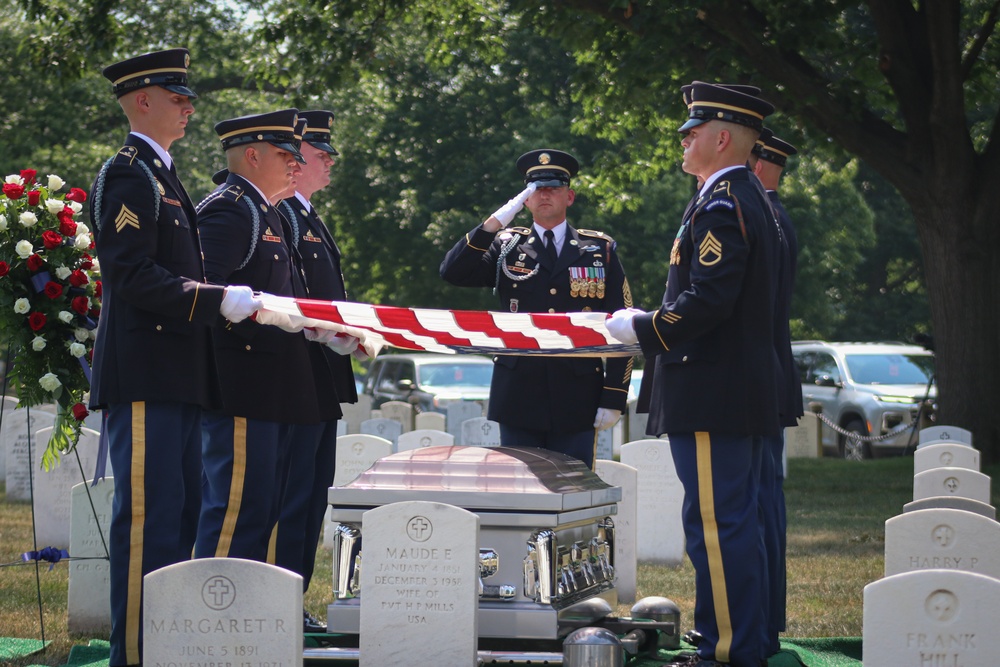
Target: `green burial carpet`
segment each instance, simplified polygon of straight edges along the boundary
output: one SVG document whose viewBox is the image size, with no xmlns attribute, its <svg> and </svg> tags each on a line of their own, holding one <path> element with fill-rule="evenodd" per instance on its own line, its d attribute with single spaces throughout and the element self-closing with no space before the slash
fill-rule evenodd
<svg viewBox="0 0 1000 667">
<path fill-rule="evenodd" d="M 34 639 L 8 638 L 0 638 L 0 659 L 11 659 L 25 657 L 37 653 L 51 642 Z"/>
</svg>

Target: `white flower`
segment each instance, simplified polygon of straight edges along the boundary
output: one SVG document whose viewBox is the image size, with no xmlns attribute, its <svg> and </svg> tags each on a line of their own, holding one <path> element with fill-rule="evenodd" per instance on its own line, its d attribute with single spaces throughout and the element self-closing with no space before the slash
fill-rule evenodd
<svg viewBox="0 0 1000 667">
<path fill-rule="evenodd" d="M 57 389 L 62 386 L 62 384 L 56 375 L 50 372 L 46 374 L 39 379 L 39 383 L 44 390 L 51 392 L 53 392 Z"/>
<path fill-rule="evenodd" d="M 29 227 L 34 226 L 37 222 L 37 217 L 33 212 L 28 211 L 20 214 L 19 219 L 20 223 L 25 227 Z"/>
<path fill-rule="evenodd" d="M 58 319 L 64 323 L 68 323 L 72 322 L 74 318 L 74 314 L 72 312 L 63 310 L 58 313 Z"/>
<path fill-rule="evenodd" d="M 19 174 L 12 174 L 5 177 L 5 183 L 21 185 L 23 181 Z"/>
<path fill-rule="evenodd" d="M 63 187 L 66 183 L 59 176 L 51 174 L 47 176 L 48 182 L 48 189 L 51 193 L 57 191 Z"/>
<path fill-rule="evenodd" d="M 46 209 L 53 215 L 55 215 L 61 212 L 65 206 L 65 202 L 61 200 L 50 199 L 46 199 L 45 202 Z"/>
<path fill-rule="evenodd" d="M 17 255 L 22 259 L 27 259 L 33 252 L 33 247 L 30 241 L 25 240 L 21 240 L 16 244 L 15 249 Z"/>
<path fill-rule="evenodd" d="M 84 328 L 76 328 L 74 331 L 74 336 L 77 341 L 83 342 L 89 339 L 89 331 Z"/>
<path fill-rule="evenodd" d="M 56 275 L 60 280 L 65 280 L 73 272 L 68 267 L 64 266 L 60 266 L 54 270 Z"/>
<path fill-rule="evenodd" d="M 99 260 L 96 258 L 92 258 L 92 267 L 91 271 L 95 274 L 99 274 L 101 273 Z"/>
<path fill-rule="evenodd" d="M 74 243 L 74 248 L 82 250 L 89 248 L 91 242 L 90 235 L 83 233 L 79 233 L 75 238 Z"/>
<path fill-rule="evenodd" d="M 16 300 L 13 307 L 15 313 L 21 314 L 25 314 L 29 312 L 30 308 L 30 302 L 27 298 L 23 298 L 23 297 Z"/>
<path fill-rule="evenodd" d="M 83 208 L 82 204 L 76 201 L 70 201 L 66 203 L 73 211 L 74 215 L 79 214 Z"/>
<path fill-rule="evenodd" d="M 82 222 L 77 224 L 77 235 L 82 234 L 89 234 L 90 230 L 88 226 Z"/>
<path fill-rule="evenodd" d="M 38 351 L 43 350 L 46 346 L 46 342 L 43 336 L 35 336 L 31 343 L 33 350 Z"/>
<path fill-rule="evenodd" d="M 0 215 L 0 231 L 6 231 L 8 228 L 8 224 L 6 216 Z"/>
<path fill-rule="evenodd" d="M 69 347 L 69 352 L 73 357 L 78 358 L 86 354 L 86 347 L 82 344 L 78 342 L 73 342 Z"/>
</svg>

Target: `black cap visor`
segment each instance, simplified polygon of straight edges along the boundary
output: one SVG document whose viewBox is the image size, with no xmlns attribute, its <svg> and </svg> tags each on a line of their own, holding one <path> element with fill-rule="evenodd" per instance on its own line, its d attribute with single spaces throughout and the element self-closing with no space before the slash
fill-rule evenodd
<svg viewBox="0 0 1000 667">
<path fill-rule="evenodd" d="M 171 92 L 186 96 L 191 99 L 195 99 L 199 96 L 192 90 L 185 85 L 173 84 L 161 84 L 161 87 Z"/>
<path fill-rule="evenodd" d="M 333 156 L 340 156 L 339 152 L 335 149 L 328 143 L 321 141 L 317 141 L 305 139 L 306 143 Z"/>
</svg>

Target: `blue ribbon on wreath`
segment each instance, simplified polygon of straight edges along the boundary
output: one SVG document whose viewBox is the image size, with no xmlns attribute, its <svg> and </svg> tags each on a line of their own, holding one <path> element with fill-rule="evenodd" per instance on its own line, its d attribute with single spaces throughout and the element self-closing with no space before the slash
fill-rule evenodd
<svg viewBox="0 0 1000 667">
<path fill-rule="evenodd" d="M 54 565 L 64 558 L 69 558 L 70 556 L 67 550 L 57 548 L 49 546 L 39 551 L 31 551 L 22 553 L 21 558 L 23 562 L 36 561 L 45 561 L 50 563 L 49 572 L 53 569 Z"/>
</svg>

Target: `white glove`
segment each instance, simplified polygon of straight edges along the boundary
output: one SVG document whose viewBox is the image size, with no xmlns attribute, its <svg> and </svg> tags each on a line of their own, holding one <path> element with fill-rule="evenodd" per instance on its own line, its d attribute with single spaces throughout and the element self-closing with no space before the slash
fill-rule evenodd
<svg viewBox="0 0 1000 667">
<path fill-rule="evenodd" d="M 317 342 L 321 344 L 327 344 L 335 338 L 338 332 L 328 329 L 307 327 L 302 330 L 306 339 L 313 342 Z"/>
<path fill-rule="evenodd" d="M 597 411 L 595 418 L 594 427 L 597 431 L 602 431 L 615 425 L 620 420 L 622 413 L 620 410 L 606 408 L 600 407 Z"/>
<path fill-rule="evenodd" d="M 247 318 L 259 309 L 262 303 L 259 297 L 255 296 L 253 290 L 247 286 L 238 285 L 225 287 L 224 296 L 220 306 L 220 314 L 233 323 L 237 323 Z"/>
<path fill-rule="evenodd" d="M 527 198 L 535 191 L 537 187 L 536 183 L 532 182 L 520 193 L 509 201 L 490 216 L 500 221 L 502 227 L 509 225 L 517 213 L 521 211 Z"/>
<path fill-rule="evenodd" d="M 606 320 L 605 324 L 608 331 L 612 337 L 625 344 L 634 344 L 638 342 L 637 336 L 634 327 L 633 319 L 640 314 L 644 314 L 644 311 L 634 308 L 627 308 L 615 312 Z"/>
<path fill-rule="evenodd" d="M 344 355 L 351 354 L 357 350 L 360 342 L 360 340 L 356 337 L 345 334 L 337 334 L 325 344 L 337 354 Z"/>
</svg>

